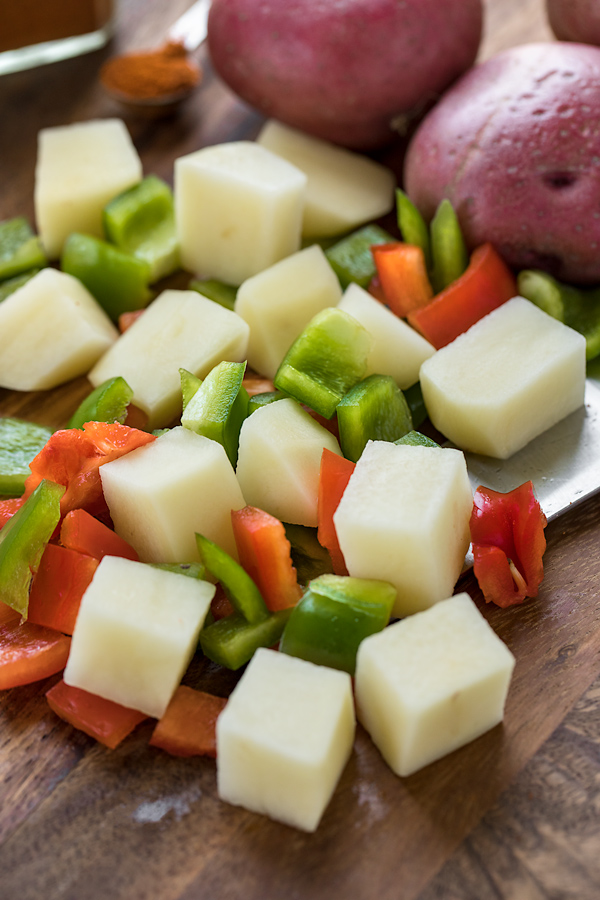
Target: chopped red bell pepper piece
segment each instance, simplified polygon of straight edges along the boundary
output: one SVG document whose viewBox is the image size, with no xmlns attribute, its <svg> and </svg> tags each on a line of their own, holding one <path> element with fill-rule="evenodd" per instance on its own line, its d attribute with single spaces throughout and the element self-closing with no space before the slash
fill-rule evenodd
<svg viewBox="0 0 600 900">
<path fill-rule="evenodd" d="M 543 577 L 543 555 L 546 545 L 544 533 L 546 518 L 534 494 L 532 482 L 528 481 L 510 492 L 502 493 L 480 486 L 475 493 L 470 524 L 475 575 L 487 602 L 493 602 L 502 608 L 523 602 L 526 597 L 536 597 Z"/>
<path fill-rule="evenodd" d="M 517 284 L 514 276 L 492 245 L 488 243 L 477 248 L 472 254 L 469 265 L 464 274 L 437 295 L 426 306 L 408 314 L 408 321 L 416 329 L 438 350 L 452 341 L 481 318 L 518 294 Z"/>
<path fill-rule="evenodd" d="M 319 543 L 329 551 L 335 575 L 347 575 L 348 571 L 339 544 L 333 521 L 333 516 L 355 467 L 355 463 L 324 448 L 321 459 L 318 498 L 318 527 L 317 534 Z"/>
<path fill-rule="evenodd" d="M 63 520 L 60 532 L 60 543 L 65 547 L 93 557 L 99 560 L 108 555 L 120 557 L 138 561 L 139 557 L 136 551 L 122 538 L 104 524 L 82 509 L 75 509 L 68 513 Z"/>
<path fill-rule="evenodd" d="M 100 466 L 154 440 L 154 435 L 117 423 L 87 422 L 82 429 L 66 429 L 55 432 L 45 446 L 30 464 L 32 474 L 26 479 L 23 499 L 27 499 L 43 478 L 64 485 L 66 490 L 61 500 L 61 512 L 63 516 L 72 509 L 84 508 L 97 515 L 106 516 L 107 508 L 103 497 L 99 470 Z"/>
<path fill-rule="evenodd" d="M 18 498 L 11 498 L 0 501 L 0 529 L 4 526 L 9 519 L 20 509 L 24 502 L 23 496 Z"/>
<path fill-rule="evenodd" d="M 46 693 L 46 698 L 50 707 L 59 717 L 111 749 L 117 747 L 120 742 L 132 732 L 137 725 L 149 717 L 145 714 L 120 705 L 76 687 L 70 686 L 61 680 Z"/>
<path fill-rule="evenodd" d="M 29 622 L 50 628 L 72 636 L 82 597 L 90 583 L 99 564 L 99 560 L 83 553 L 54 544 L 47 544 L 38 569 L 33 578 L 29 600 L 27 618 Z"/>
<path fill-rule="evenodd" d="M 367 289 L 368 293 L 381 303 L 385 305 L 386 303 L 386 299 L 381 282 L 378 275 L 374 275 L 369 284 Z"/>
<path fill-rule="evenodd" d="M 376 245 L 371 248 L 379 279 L 387 304 L 394 313 L 400 317 L 406 317 L 411 311 L 419 309 L 429 303 L 433 296 L 433 290 L 428 276 L 424 253 L 421 247 L 401 242 Z"/>
<path fill-rule="evenodd" d="M 221 584 L 217 582 L 215 594 L 212 601 L 210 610 L 215 620 L 218 620 L 234 614 L 235 611 Z"/>
<path fill-rule="evenodd" d="M 5 616 L 5 621 L 0 626 L 0 690 L 31 683 L 48 677 L 62 670 L 66 664 L 70 648 L 71 639 L 63 634 L 22 620 L 20 616 Z"/>
<path fill-rule="evenodd" d="M 159 747 L 176 756 L 186 756 L 205 755 L 215 758 L 217 754 L 216 739 L 216 723 L 219 715 L 227 703 L 226 699 L 209 694 L 181 685 L 176 690 L 163 717 L 159 721 L 150 740 L 150 745 Z"/>
<path fill-rule="evenodd" d="M 271 380 L 257 373 L 252 370 L 246 369 L 242 383 L 242 385 L 250 397 L 257 394 L 273 392 L 275 388 Z"/>
<path fill-rule="evenodd" d="M 242 509 L 232 511 L 231 516 L 234 535 L 241 565 L 257 586 L 269 610 L 273 612 L 295 606 L 301 597 L 302 591 L 298 583 L 296 571 L 292 564 L 290 543 L 286 536 L 283 524 L 276 518 L 262 510 L 247 505 Z"/>
</svg>

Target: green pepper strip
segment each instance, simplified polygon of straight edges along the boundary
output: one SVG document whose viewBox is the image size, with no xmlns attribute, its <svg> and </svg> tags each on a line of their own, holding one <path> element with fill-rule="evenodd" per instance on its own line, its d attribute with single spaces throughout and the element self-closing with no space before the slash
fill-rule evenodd
<svg viewBox="0 0 600 900">
<path fill-rule="evenodd" d="M 180 421 L 183 426 L 196 433 L 207 437 L 221 444 L 225 449 L 233 467 L 237 463 L 239 436 L 242 424 L 248 413 L 248 394 L 242 384 L 247 363 L 241 363 L 222 361 L 210 371 L 191 399 L 186 404 Z"/>
<path fill-rule="evenodd" d="M 210 574 L 220 583 L 236 612 L 248 622 L 254 624 L 260 623 L 269 617 L 269 611 L 256 585 L 240 564 L 216 544 L 202 535 L 196 533 L 196 540 L 201 561 Z"/>
<path fill-rule="evenodd" d="M 237 670 L 251 659 L 257 649 L 261 647 L 271 647 L 277 644 L 290 615 L 291 609 L 284 609 L 274 613 L 258 623 L 250 623 L 239 613 L 220 619 L 202 630 L 200 637 L 200 648 L 207 657 L 218 664 L 232 670 Z"/>
<path fill-rule="evenodd" d="M 391 376 L 373 374 L 350 389 L 339 404 L 336 411 L 342 452 L 346 458 L 357 462 L 369 440 L 393 441 L 412 430 L 413 425 L 410 410 L 402 392 Z"/>
<path fill-rule="evenodd" d="M 387 582 L 355 578 L 348 576 L 324 575 L 312 582 L 299 604 L 294 607 L 281 639 L 280 650 L 290 655 L 299 657 L 314 663 L 346 671 L 353 675 L 356 667 L 356 656 L 360 642 L 370 635 L 382 630 L 388 624 L 397 589 Z"/>
<path fill-rule="evenodd" d="M 441 292 L 465 272 L 469 264 L 469 257 L 457 216 L 449 200 L 443 199 L 439 205 L 430 227 L 433 264 L 433 272 L 432 276 L 433 286 L 436 293 Z"/>
<path fill-rule="evenodd" d="M 120 376 L 116 376 L 102 383 L 84 399 L 69 421 L 67 428 L 83 428 L 85 423 L 93 421 L 124 424 L 127 414 L 127 408 L 133 397 L 133 391 L 126 381 Z"/>
<path fill-rule="evenodd" d="M 394 241 L 393 237 L 381 227 L 373 224 L 369 224 L 343 238 L 325 251 L 326 256 L 337 276 L 343 289 L 351 283 L 357 283 L 366 289 L 376 273 L 376 269 L 371 251 L 371 246 Z"/>
<path fill-rule="evenodd" d="M 30 587 L 33 575 L 39 566 L 42 555 L 47 544 L 60 520 L 60 501 L 66 487 L 43 479 L 24 504 L 8 521 L 0 531 L 0 600 L 12 608 L 26 618 L 28 609 Z"/>
<path fill-rule="evenodd" d="M 35 457 L 42 449 L 50 438 L 53 432 L 51 428 L 15 418 L 3 417 L 0 421 L 0 495 L 13 497 L 22 495 L 25 488 L 25 481 L 31 475 L 30 464 Z"/>
<path fill-rule="evenodd" d="M 431 273 L 432 265 L 430 235 L 426 222 L 417 208 L 403 191 L 397 188 L 396 195 L 397 223 L 402 235 L 403 241 L 408 244 L 420 247 L 423 252 L 427 269 Z"/>
</svg>

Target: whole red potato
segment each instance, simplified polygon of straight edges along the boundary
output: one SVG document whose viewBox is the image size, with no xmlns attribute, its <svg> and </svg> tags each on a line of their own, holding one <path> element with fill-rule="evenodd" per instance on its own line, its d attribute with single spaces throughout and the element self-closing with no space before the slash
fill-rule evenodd
<svg viewBox="0 0 600 900">
<path fill-rule="evenodd" d="M 474 62 L 482 35 L 482 0 L 259 0 L 213 0 L 208 22 L 208 44 L 214 68 L 235 93 L 266 116 L 330 141 L 354 148 L 368 148 L 383 145 L 406 130 L 407 123 L 424 112 L 441 93 Z"/>
<path fill-rule="evenodd" d="M 560 279 L 572 283 L 600 283 L 600 49 L 585 45 L 559 42 L 523 45 L 504 52 L 475 67 L 455 84 L 421 123 L 408 148 L 404 170 L 404 188 L 426 217 L 431 219 L 440 200 L 446 196 L 453 203 L 470 248 L 490 241 L 515 269 L 535 267 L 544 269 Z"/>
<path fill-rule="evenodd" d="M 561 40 L 600 45 L 600 2 L 596 0 L 546 0 L 547 13 L 550 26 L 556 37 Z"/>
</svg>

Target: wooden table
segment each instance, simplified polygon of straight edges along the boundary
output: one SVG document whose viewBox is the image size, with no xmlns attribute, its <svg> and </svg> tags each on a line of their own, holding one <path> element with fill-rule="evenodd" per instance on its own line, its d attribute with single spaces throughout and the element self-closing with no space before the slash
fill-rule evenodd
<svg viewBox="0 0 600 900">
<path fill-rule="evenodd" d="M 111 753 L 55 717 L 46 705 L 43 692 L 57 679 L 4 693 L 0 698 L 0 896 L 5 900 L 97 900 L 223 900 L 229 898 L 427 900 L 468 898 L 518 900 L 591 900 L 600 896 L 600 635 L 597 624 L 600 611 L 600 496 L 554 521 L 547 529 L 546 575 L 538 600 L 508 611 L 483 610 L 518 659 L 504 724 L 463 749 L 405 780 L 393 776 L 363 731 L 359 729 L 355 751 L 317 833 L 309 836 L 217 800 L 214 761 L 178 759 L 146 746 L 151 726 L 144 726 Z M 32 193 L 38 128 L 119 113 L 96 83 L 99 64 L 110 52 L 158 44 L 167 25 L 189 5 L 189 0 L 122 0 L 116 39 L 107 51 L 0 79 L 0 218 L 33 214 Z M 172 181 L 173 158 L 209 143 L 255 135 L 261 120 L 225 90 L 207 67 L 204 88 L 172 119 L 160 122 L 126 120 L 146 169 Z M 488 17 L 482 57 L 515 43 L 550 38 L 540 0 L 486 0 Z M 0 411 L 61 426 L 89 388 L 84 378 L 46 395 L 0 392 Z M 192 682 L 225 695 L 235 681 L 200 662 L 189 676 Z M 463 586 L 481 603 L 476 584 L 469 576 Z"/>
</svg>

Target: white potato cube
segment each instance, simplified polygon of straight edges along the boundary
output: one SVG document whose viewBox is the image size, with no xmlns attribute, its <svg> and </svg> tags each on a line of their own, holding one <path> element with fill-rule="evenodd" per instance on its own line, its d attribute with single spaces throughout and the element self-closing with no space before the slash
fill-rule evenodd
<svg viewBox="0 0 600 900">
<path fill-rule="evenodd" d="M 507 458 L 583 404 L 586 372 L 586 344 L 583 336 L 550 316 L 523 297 L 515 297 L 487 315 L 422 365 L 420 379 L 424 399 L 430 419 L 438 430 L 462 449 L 503 459 Z"/>
<path fill-rule="evenodd" d="M 373 343 L 368 362 L 368 374 L 380 374 L 392 376 L 402 391 L 419 381 L 419 374 L 422 363 L 436 352 L 434 347 L 413 328 L 356 283 L 352 283 L 346 289 L 337 307 L 356 318 L 372 336 Z"/>
<path fill-rule="evenodd" d="M 83 597 L 74 630 L 68 662 L 64 674 L 66 683 L 157 718 L 162 716 L 188 665 L 197 645 L 198 638 L 216 588 L 208 582 L 158 569 L 130 560 L 107 556 L 100 563 Z"/>
<path fill-rule="evenodd" d="M 270 378 L 274 377 L 281 362 L 293 342 L 316 314 L 326 308 L 336 306 L 342 297 L 339 281 L 320 246 L 313 245 L 288 257 L 249 279 L 239 287 L 234 309 L 249 325 L 250 333 L 247 356 L 249 364 L 254 370 Z"/>
<path fill-rule="evenodd" d="M 338 442 L 330 432 L 317 422 L 294 399 L 286 398 L 259 408 L 244 421 L 240 434 L 237 476 L 246 501 L 249 505 L 258 507 L 285 522 L 317 527 L 317 508 L 320 462 L 324 447 L 341 456 Z"/>
<path fill-rule="evenodd" d="M 44 268 L 0 304 L 0 386 L 21 391 L 50 389 L 86 373 L 118 338 L 118 332 L 104 311 L 85 287 L 74 277 L 51 268 Z"/>
<path fill-rule="evenodd" d="M 389 212 L 394 204 L 395 177 L 392 171 L 373 160 L 286 126 L 272 119 L 263 126 L 257 138 L 258 143 L 295 165 L 308 176 L 303 225 L 303 235 L 308 238 L 334 236 L 351 230 Z"/>
<path fill-rule="evenodd" d="M 132 545 L 143 562 L 191 562 L 199 559 L 195 536 L 196 531 L 218 544 L 232 556 L 237 557 L 231 522 L 231 511 L 246 505 L 236 477 L 222 445 L 178 425 L 154 441 L 102 466 L 100 470 L 103 491 L 117 533 Z"/>
<path fill-rule="evenodd" d="M 218 792 L 221 799 L 309 832 L 315 831 L 351 752 L 356 729 L 350 676 L 346 673 L 320 666 L 272 650 L 258 649 L 217 721 L 217 774 Z"/>
<path fill-rule="evenodd" d="M 95 387 L 113 376 L 123 376 L 133 390 L 133 403 L 147 413 L 149 429 L 169 425 L 181 411 L 182 400 L 179 368 L 184 368 L 203 379 L 216 364 L 224 360 L 241 363 L 245 358 L 249 331 L 248 324 L 236 314 L 194 291 L 166 290 L 150 304 L 139 319 L 122 335 L 89 373 L 89 379 Z"/>
<path fill-rule="evenodd" d="M 472 496 L 464 456 L 459 450 L 401 445 L 379 441 L 370 441 L 359 459 L 334 516 L 334 525 L 349 574 L 356 577 L 380 579 L 393 583 L 398 592 L 392 614 L 398 618 L 423 610 L 450 595 L 461 572 L 470 541 L 469 522 L 472 506 Z"/>
<path fill-rule="evenodd" d="M 176 218 L 182 265 L 189 271 L 236 285 L 300 248 L 302 215 L 307 177 L 297 168 L 254 142 L 241 141 L 207 147 L 176 160 L 174 184 Z"/>
<path fill-rule="evenodd" d="M 400 776 L 407 776 L 478 737 L 502 721 L 505 702 L 515 661 L 513 654 L 497 636 L 466 592 L 438 603 L 432 608 L 396 623 L 363 641 L 358 650 L 355 683 L 358 716 L 392 770 Z"/>
<path fill-rule="evenodd" d="M 35 176 L 35 212 L 38 230 L 48 256 L 53 259 L 60 255 L 65 239 L 73 232 L 83 232 L 100 238 L 104 237 L 102 219 L 103 208 L 113 198 L 142 179 L 142 164 L 124 123 L 118 119 L 102 119 L 43 129 L 38 134 L 38 157 Z"/>
</svg>

